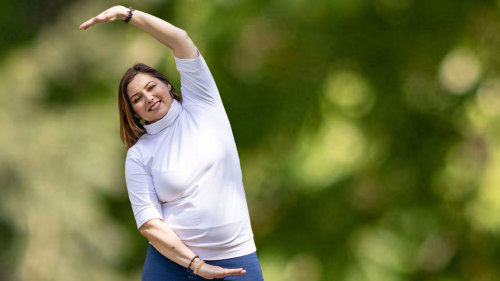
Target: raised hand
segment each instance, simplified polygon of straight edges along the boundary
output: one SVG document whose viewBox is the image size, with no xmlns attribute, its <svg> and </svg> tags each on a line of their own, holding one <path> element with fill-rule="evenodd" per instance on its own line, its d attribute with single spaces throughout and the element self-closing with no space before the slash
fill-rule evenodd
<svg viewBox="0 0 500 281">
<path fill-rule="evenodd" d="M 128 13 L 128 8 L 127 8 L 123 6 L 120 5 L 109 8 L 95 17 L 92 18 L 80 25 L 79 30 L 83 29 L 85 30 L 91 26 L 92 26 L 98 23 L 105 23 L 114 21 L 118 19 L 123 20 L 127 17 Z"/>
<path fill-rule="evenodd" d="M 198 275 L 206 279 L 223 278 L 227 276 L 236 275 L 241 275 L 246 273 L 245 269 L 240 268 L 236 269 L 229 269 L 211 265 L 206 263 L 204 263 L 201 267 L 198 273 Z"/>
</svg>

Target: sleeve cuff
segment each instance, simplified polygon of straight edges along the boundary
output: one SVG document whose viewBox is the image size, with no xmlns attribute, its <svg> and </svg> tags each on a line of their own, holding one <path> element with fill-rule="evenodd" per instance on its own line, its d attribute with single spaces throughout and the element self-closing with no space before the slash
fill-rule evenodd
<svg viewBox="0 0 500 281">
<path fill-rule="evenodd" d="M 137 215 L 136 218 L 137 227 L 139 230 L 141 226 L 148 221 L 156 218 L 163 220 L 163 218 L 160 205 L 155 205 L 155 209 L 149 209 L 141 214 Z"/>
<path fill-rule="evenodd" d="M 180 72 L 197 72 L 203 70 L 203 69 L 206 65 L 206 63 L 203 57 L 199 51 L 198 48 L 196 48 L 198 52 L 198 57 L 194 59 L 181 59 L 174 56 L 175 61 L 177 70 Z"/>
</svg>

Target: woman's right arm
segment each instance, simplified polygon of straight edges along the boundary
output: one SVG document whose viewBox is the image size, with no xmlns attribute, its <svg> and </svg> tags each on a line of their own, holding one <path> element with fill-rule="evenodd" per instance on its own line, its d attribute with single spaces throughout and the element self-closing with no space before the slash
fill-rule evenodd
<svg viewBox="0 0 500 281">
<path fill-rule="evenodd" d="M 180 239 L 177 234 L 160 219 L 151 219 L 142 225 L 139 230 L 142 235 L 147 238 L 156 249 L 167 258 L 187 268 L 191 260 L 195 255 Z M 198 265 L 200 261 L 197 257 L 193 262 L 194 265 Z M 190 269 L 194 269 L 192 264 Z"/>
<path fill-rule="evenodd" d="M 152 219 L 142 225 L 139 230 L 143 236 L 145 236 L 160 253 L 173 261 L 187 268 L 191 260 L 195 255 L 180 239 L 174 231 L 166 224 L 159 219 Z M 221 278 L 231 275 L 243 275 L 246 271 L 242 269 L 227 269 L 216 266 L 214 266 L 204 263 L 197 274 L 206 279 Z M 196 258 L 191 265 L 190 269 L 194 271 L 201 262 L 200 258 Z"/>
</svg>

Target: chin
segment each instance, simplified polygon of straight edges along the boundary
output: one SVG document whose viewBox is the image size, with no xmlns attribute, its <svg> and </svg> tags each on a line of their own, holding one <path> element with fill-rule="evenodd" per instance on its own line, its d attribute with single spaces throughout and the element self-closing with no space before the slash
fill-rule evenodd
<svg viewBox="0 0 500 281">
<path fill-rule="evenodd" d="M 160 117 L 158 118 L 161 119 L 164 115 L 168 113 L 169 109 L 163 102 L 162 100 L 162 104 L 161 104 L 159 109 L 156 113 L 155 115 Z"/>
</svg>

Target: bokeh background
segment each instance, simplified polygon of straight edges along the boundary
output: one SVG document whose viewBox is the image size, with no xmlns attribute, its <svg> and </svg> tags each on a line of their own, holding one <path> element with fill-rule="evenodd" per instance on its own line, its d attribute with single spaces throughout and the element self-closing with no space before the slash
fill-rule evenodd
<svg viewBox="0 0 500 281">
<path fill-rule="evenodd" d="M 252 226 L 265 279 L 271 281 L 393 281 L 406 280 L 459 281 L 500 281 L 500 0 L 444 0 L 428 1 L 406 0 L 211 0 L 141 0 L 131 1 L 19 0 L 0 3 L 0 280 L 20 281 L 140 280 L 148 242 L 136 229 L 124 178 L 125 149 L 119 138 L 117 90 L 122 74 L 133 64 L 140 61 L 161 70 L 179 89 L 179 76 L 170 50 L 136 27 L 119 22 L 96 25 L 83 32 L 78 25 L 114 5 L 130 6 L 158 17 L 186 30 L 205 58 L 216 81 L 233 129 L 240 157 Z"/>
</svg>

